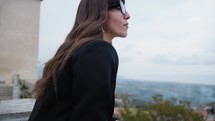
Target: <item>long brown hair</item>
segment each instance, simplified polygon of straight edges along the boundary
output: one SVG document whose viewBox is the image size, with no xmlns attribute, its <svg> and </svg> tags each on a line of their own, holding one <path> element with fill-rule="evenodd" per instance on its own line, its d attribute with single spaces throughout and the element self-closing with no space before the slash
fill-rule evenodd
<svg viewBox="0 0 215 121">
<path fill-rule="evenodd" d="M 45 65 L 42 78 L 37 81 L 34 88 L 33 93 L 35 98 L 40 100 L 43 96 L 47 85 L 49 81 L 53 81 L 53 82 L 55 89 L 56 94 L 57 92 L 57 87 L 56 82 L 57 74 L 63 67 L 68 59 L 73 53 L 78 48 L 85 43 L 93 39 L 103 39 L 102 27 L 106 21 L 107 19 L 108 5 L 113 3 L 114 2 L 119 1 L 117 0 L 80 0 L 80 1 L 77 12 L 74 25 L 72 29 L 68 35 L 67 36 L 64 42 L 59 48 L 53 58 L 48 61 Z"/>
</svg>

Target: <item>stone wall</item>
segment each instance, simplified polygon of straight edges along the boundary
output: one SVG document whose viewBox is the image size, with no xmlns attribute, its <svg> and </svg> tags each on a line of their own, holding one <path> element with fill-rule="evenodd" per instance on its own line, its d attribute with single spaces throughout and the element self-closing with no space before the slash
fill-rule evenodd
<svg viewBox="0 0 215 121">
<path fill-rule="evenodd" d="M 38 57 L 39 35 L 39 31 L 40 9 L 40 0 L 0 0 L 0 80 L 6 82 L 4 83 L 9 84 L 12 82 L 12 78 L 14 74 L 20 74 L 21 78 L 33 80 L 37 79 L 37 70 L 39 62 L 38 61 Z"/>
<path fill-rule="evenodd" d="M 33 99 L 18 99 L 21 93 L 16 90 L 20 90 L 20 85 L 29 85 L 33 84 L 37 80 L 38 60 L 39 33 L 40 8 L 40 4 L 41 0 L 0 0 L 0 121 L 27 121 L 30 114 L 32 110 L 35 100 Z M 14 80 L 14 75 L 18 75 L 16 74 L 20 75 L 21 82 L 13 82 L 16 78 Z M 32 88 L 29 86 L 29 91 Z"/>
<path fill-rule="evenodd" d="M 8 100 L 0 101 L 0 121 L 27 121 L 32 111 L 35 101 L 34 99 L 17 99 L 13 100 Z"/>
<path fill-rule="evenodd" d="M 13 86 L 11 85 L 4 85 L 0 84 L 0 100 L 8 100 L 13 98 Z"/>
</svg>

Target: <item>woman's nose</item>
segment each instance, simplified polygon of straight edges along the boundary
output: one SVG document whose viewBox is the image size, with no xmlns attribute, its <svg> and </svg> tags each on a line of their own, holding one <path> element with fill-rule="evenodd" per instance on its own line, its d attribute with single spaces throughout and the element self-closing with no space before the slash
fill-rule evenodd
<svg viewBox="0 0 215 121">
<path fill-rule="evenodd" d="M 125 19 L 130 19 L 130 14 L 126 11 L 125 15 Z"/>
</svg>

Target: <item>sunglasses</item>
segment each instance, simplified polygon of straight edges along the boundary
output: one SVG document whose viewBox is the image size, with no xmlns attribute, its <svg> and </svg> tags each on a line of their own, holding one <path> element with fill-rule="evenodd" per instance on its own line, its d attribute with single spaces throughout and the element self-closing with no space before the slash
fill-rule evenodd
<svg viewBox="0 0 215 121">
<path fill-rule="evenodd" d="M 121 11 L 121 12 L 124 16 L 126 13 L 126 9 L 124 4 L 122 0 L 121 0 L 117 1 L 117 2 L 113 4 L 108 7 L 108 10 L 120 7 Z"/>
</svg>

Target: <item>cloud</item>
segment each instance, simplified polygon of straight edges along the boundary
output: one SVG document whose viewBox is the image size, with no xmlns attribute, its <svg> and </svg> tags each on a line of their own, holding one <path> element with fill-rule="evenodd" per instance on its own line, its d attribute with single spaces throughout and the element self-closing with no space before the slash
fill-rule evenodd
<svg viewBox="0 0 215 121">
<path fill-rule="evenodd" d="M 201 55 L 203 56 L 195 55 L 187 56 L 177 57 L 179 56 L 170 58 L 169 56 L 162 55 L 159 55 L 152 57 L 147 60 L 148 63 L 163 64 L 168 64 L 183 65 L 215 65 L 215 55 Z"/>
<path fill-rule="evenodd" d="M 176 2 L 178 1 L 170 1 L 166 0 L 161 2 L 157 1 L 150 2 L 144 1 L 143 7 L 136 7 L 136 12 L 131 20 L 130 24 L 129 37 L 126 39 L 132 41 L 125 44 L 123 48 L 127 48 L 118 51 L 122 51 L 122 58 L 128 58 L 124 60 L 129 61 L 129 57 L 133 59 L 145 61 L 151 61 L 154 63 L 161 63 L 165 64 L 169 63 L 180 64 L 213 64 L 214 58 L 213 54 L 215 46 L 214 36 L 215 26 L 215 16 L 213 12 L 215 9 L 213 6 L 215 2 L 211 0 L 202 1 L 200 0 L 192 1 L 194 0 Z M 133 14 L 133 11 L 129 13 Z M 209 51 L 212 54 L 208 54 Z M 140 6 L 139 4 L 134 5 Z M 133 61 L 130 59 L 131 62 L 135 62 Z M 126 45 L 130 47 L 125 47 Z"/>
<path fill-rule="evenodd" d="M 187 57 L 183 57 L 178 59 L 175 63 L 178 64 L 193 64 L 196 65 L 194 64 L 203 65 L 215 65 L 215 56 L 204 56 L 192 55 L 194 56 Z"/>
</svg>

